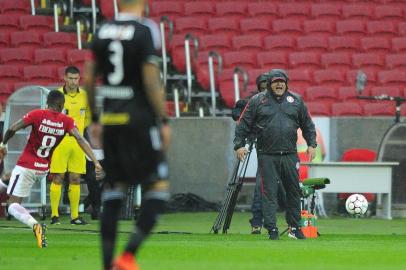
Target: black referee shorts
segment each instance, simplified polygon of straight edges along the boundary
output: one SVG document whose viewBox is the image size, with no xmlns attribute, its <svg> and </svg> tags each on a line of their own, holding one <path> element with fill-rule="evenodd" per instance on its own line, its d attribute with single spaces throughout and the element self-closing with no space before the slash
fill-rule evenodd
<svg viewBox="0 0 406 270">
<path fill-rule="evenodd" d="M 134 184 L 150 185 L 159 180 L 163 179 L 168 180 L 168 166 L 161 148 L 161 142 L 160 131 L 157 126 L 152 125 L 140 127 L 121 125 L 104 126 L 103 143 L 105 159 L 104 160 L 104 167 L 106 174 L 105 181 L 114 185 L 115 182 Z"/>
</svg>

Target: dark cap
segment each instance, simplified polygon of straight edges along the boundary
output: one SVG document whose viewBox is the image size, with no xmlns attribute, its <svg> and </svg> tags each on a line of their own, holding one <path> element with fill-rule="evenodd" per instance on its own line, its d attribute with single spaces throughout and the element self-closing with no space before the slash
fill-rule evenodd
<svg viewBox="0 0 406 270">
<path fill-rule="evenodd" d="M 256 82 L 257 88 L 262 82 L 266 81 L 264 82 L 267 82 L 269 78 L 268 79 L 268 75 L 267 73 L 263 73 L 256 78 Z"/>
<path fill-rule="evenodd" d="M 285 70 L 281 69 L 272 69 L 268 74 L 268 76 L 270 83 L 275 82 L 273 81 L 281 80 L 285 82 L 286 84 L 288 81 L 288 76 Z"/>
</svg>

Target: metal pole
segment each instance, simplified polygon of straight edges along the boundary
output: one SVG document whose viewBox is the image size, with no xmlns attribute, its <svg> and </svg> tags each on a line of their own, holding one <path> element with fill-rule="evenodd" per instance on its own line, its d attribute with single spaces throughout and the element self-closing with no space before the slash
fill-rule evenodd
<svg viewBox="0 0 406 270">
<path fill-rule="evenodd" d="M 199 117 L 202 118 L 204 117 L 204 111 L 203 107 L 199 107 Z"/>
<path fill-rule="evenodd" d="M 210 82 L 211 103 L 212 105 L 212 116 L 216 116 L 216 106 L 215 87 L 215 81 L 214 72 L 213 57 L 210 53 L 209 55 L 208 62 Z"/>
<path fill-rule="evenodd" d="M 142 197 L 141 189 L 141 185 L 137 185 L 136 190 L 136 206 L 138 209 L 141 205 L 141 195 Z"/>
<path fill-rule="evenodd" d="M 187 84 L 187 88 L 188 96 L 187 103 L 190 104 L 191 102 L 192 83 L 192 73 L 191 66 L 190 47 L 190 41 L 187 37 L 185 40 L 185 52 L 186 66 Z"/>
<path fill-rule="evenodd" d="M 166 48 L 165 31 L 165 27 L 164 22 L 162 19 L 160 23 L 161 36 L 162 48 L 161 46 L 162 52 L 163 70 L 163 83 L 165 87 L 167 83 L 167 55 Z"/>
<path fill-rule="evenodd" d="M 58 12 L 58 8 L 57 4 L 54 4 L 53 8 L 54 10 L 54 20 L 55 32 L 59 32 L 59 27 Z"/>
<path fill-rule="evenodd" d="M 180 116 L 179 98 L 178 88 L 174 88 L 174 98 L 175 110 L 175 114 L 176 118 L 179 118 Z"/>
<path fill-rule="evenodd" d="M 72 23 L 73 20 L 73 14 L 74 0 L 70 0 L 70 11 L 69 16 Z"/>
<path fill-rule="evenodd" d="M 91 4 L 92 8 L 92 22 L 93 26 L 92 29 L 93 27 L 92 31 L 94 35 L 96 32 L 96 25 L 97 21 L 96 14 L 96 0 L 92 0 Z"/>
<path fill-rule="evenodd" d="M 81 33 L 81 24 L 79 20 L 76 22 L 77 30 L 77 39 L 78 49 L 81 50 L 82 48 Z"/>
<path fill-rule="evenodd" d="M 32 0 L 30 1 L 31 5 L 31 13 L 32 15 L 36 15 L 35 2 L 35 0 Z"/>
<path fill-rule="evenodd" d="M 113 0 L 114 12 L 114 17 L 116 20 L 118 13 L 118 7 L 117 0 Z"/>
<path fill-rule="evenodd" d="M 239 100 L 240 100 L 239 82 L 239 75 L 236 71 L 234 74 L 234 89 L 235 99 L 235 103 Z"/>
</svg>

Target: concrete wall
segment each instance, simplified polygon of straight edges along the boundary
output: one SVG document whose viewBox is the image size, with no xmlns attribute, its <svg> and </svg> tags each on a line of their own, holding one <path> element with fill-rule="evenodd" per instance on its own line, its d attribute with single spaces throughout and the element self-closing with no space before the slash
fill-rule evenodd
<svg viewBox="0 0 406 270">
<path fill-rule="evenodd" d="M 226 184 L 232 169 L 235 158 L 232 143 L 235 125 L 231 118 L 217 117 L 219 118 L 183 118 L 171 120 L 172 132 L 172 145 L 169 152 L 170 177 L 172 194 L 190 192 L 198 195 L 209 201 L 218 202 L 222 200 Z M 389 117 L 380 118 L 331 118 L 330 127 L 330 144 L 328 148 L 330 153 L 330 160 L 335 161 L 340 159 L 345 149 L 352 148 L 369 148 L 377 151 L 380 141 L 386 131 L 393 123 L 393 118 Z"/>
</svg>

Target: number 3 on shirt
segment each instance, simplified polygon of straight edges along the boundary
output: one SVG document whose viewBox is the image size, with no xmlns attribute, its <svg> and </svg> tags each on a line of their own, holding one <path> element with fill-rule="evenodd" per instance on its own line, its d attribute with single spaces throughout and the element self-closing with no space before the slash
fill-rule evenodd
<svg viewBox="0 0 406 270">
<path fill-rule="evenodd" d="M 37 151 L 37 156 L 41 157 L 42 158 L 46 158 L 49 156 L 50 152 L 50 150 L 54 147 L 56 142 L 56 138 L 52 136 L 47 135 L 43 137 L 41 144 Z"/>
<path fill-rule="evenodd" d="M 108 74 L 107 78 L 110 85 L 117 85 L 121 83 L 124 77 L 123 56 L 123 47 L 121 42 L 119 41 L 113 41 L 108 45 L 109 50 L 111 53 L 109 57 L 109 59 L 111 63 L 114 67 L 114 71 Z"/>
</svg>

